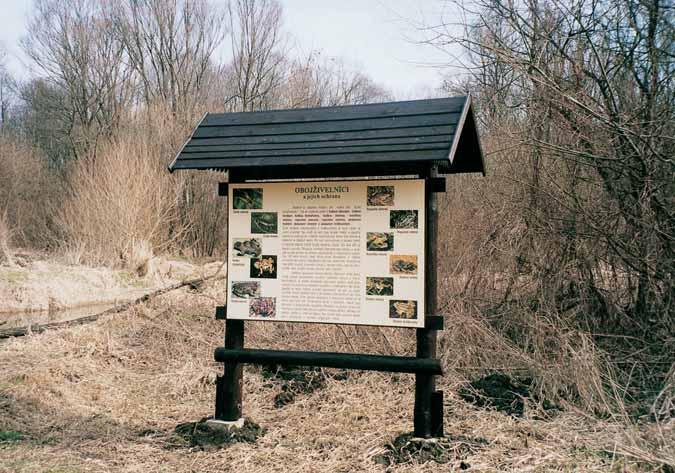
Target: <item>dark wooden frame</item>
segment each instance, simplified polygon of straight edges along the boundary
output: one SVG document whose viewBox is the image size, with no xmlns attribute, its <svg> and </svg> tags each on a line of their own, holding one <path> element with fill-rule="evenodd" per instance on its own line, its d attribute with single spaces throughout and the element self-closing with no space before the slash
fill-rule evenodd
<svg viewBox="0 0 675 473">
<path fill-rule="evenodd" d="M 386 175 L 376 176 L 382 179 L 405 175 L 425 179 L 425 225 L 425 314 L 433 314 L 425 318 L 425 328 L 416 328 L 416 357 L 384 356 L 359 354 L 306 352 L 244 349 L 244 320 L 226 319 L 225 307 L 216 308 L 216 319 L 225 319 L 225 346 L 215 350 L 214 359 L 224 363 L 224 375 L 217 377 L 215 418 L 224 421 L 236 421 L 242 417 L 242 400 L 243 364 L 268 364 L 312 366 L 411 373 L 415 374 L 414 431 L 416 437 L 429 438 L 443 436 L 443 393 L 435 389 L 435 376 L 442 374 L 440 362 L 437 358 L 437 331 L 443 329 L 443 317 L 438 315 L 437 277 L 438 205 L 436 194 L 445 191 L 445 179 L 438 176 L 437 167 L 412 164 L 388 168 Z M 364 166 L 344 166 L 309 167 L 301 171 L 270 170 L 266 171 L 241 169 L 229 171 L 229 183 L 249 182 L 259 180 L 297 178 L 305 179 L 324 178 L 373 177 Z M 218 195 L 227 196 L 228 183 L 220 183 L 218 190 Z"/>
</svg>

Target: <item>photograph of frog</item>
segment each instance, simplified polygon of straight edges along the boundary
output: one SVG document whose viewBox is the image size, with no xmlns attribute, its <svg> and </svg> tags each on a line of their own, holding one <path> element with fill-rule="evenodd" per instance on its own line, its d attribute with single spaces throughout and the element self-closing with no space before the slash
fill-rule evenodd
<svg viewBox="0 0 675 473">
<path fill-rule="evenodd" d="M 390 210 L 390 228 L 395 229 L 418 229 L 418 210 Z"/>
<path fill-rule="evenodd" d="M 260 297 L 256 298 L 252 298 L 249 303 L 249 317 L 272 318 L 276 316 L 276 298 L 272 297 Z"/>
<path fill-rule="evenodd" d="M 366 295 L 379 296 L 392 296 L 394 291 L 394 278 L 390 277 L 366 277 Z"/>
<path fill-rule="evenodd" d="M 263 255 L 258 258 L 251 259 L 250 264 L 250 277 L 254 278 L 277 279 L 277 255 Z"/>
<path fill-rule="evenodd" d="M 397 319 L 417 319 L 417 301 L 413 300 L 389 300 L 389 317 Z"/>
<path fill-rule="evenodd" d="M 366 245 L 367 251 L 393 251 L 394 247 L 394 233 L 378 232 L 367 232 Z"/>
<path fill-rule="evenodd" d="M 233 243 L 234 257 L 259 257 L 262 252 L 262 244 L 261 239 L 257 238 L 235 238 Z"/>
<path fill-rule="evenodd" d="M 233 209 L 263 209 L 263 188 L 235 188 L 233 191 Z"/>
<path fill-rule="evenodd" d="M 394 186 L 367 186 L 367 206 L 394 206 Z"/>
<path fill-rule="evenodd" d="M 278 233 L 278 217 L 276 212 L 251 212 L 251 233 L 256 234 L 274 234 Z"/>
<path fill-rule="evenodd" d="M 235 299 L 248 299 L 260 296 L 260 282 L 254 281 L 232 281 L 232 297 Z"/>
<path fill-rule="evenodd" d="M 418 270 L 417 255 L 390 255 L 389 259 L 390 267 L 390 273 L 394 274 L 409 275 L 417 275 Z"/>
</svg>

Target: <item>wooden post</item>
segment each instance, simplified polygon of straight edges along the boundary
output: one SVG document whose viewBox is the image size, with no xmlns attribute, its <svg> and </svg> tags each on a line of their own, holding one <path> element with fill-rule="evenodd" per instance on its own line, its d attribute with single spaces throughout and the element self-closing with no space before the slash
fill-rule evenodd
<svg viewBox="0 0 675 473">
<path fill-rule="evenodd" d="M 243 364 L 232 362 L 224 362 L 224 376 L 217 378 L 216 412 L 215 417 L 218 420 L 229 421 L 236 421 L 242 417 L 242 396 L 243 374 Z M 243 348 L 244 342 L 244 320 L 226 320 L 225 345 L 225 349 L 239 349 Z"/>
<path fill-rule="evenodd" d="M 217 377 L 216 384 L 216 392 L 215 419 L 225 421 L 238 421 L 242 416 L 242 396 L 243 374 L 243 365 L 235 362 L 226 362 L 224 365 L 224 373 L 222 377 Z M 226 349 L 240 349 L 244 347 L 244 321 L 226 319 L 225 326 L 225 336 L 224 345 Z M 228 196 L 228 183 L 219 183 L 218 192 L 220 196 Z M 229 232 L 229 221 L 228 221 L 225 238 L 228 242 Z"/>
<path fill-rule="evenodd" d="M 425 316 L 438 316 L 437 291 L 437 271 L 438 213 L 436 191 L 433 187 L 435 174 L 435 170 L 430 170 L 425 183 L 425 229 L 426 233 L 425 248 Z M 439 395 L 435 392 L 435 375 L 416 373 L 415 378 L 414 432 L 415 437 L 427 438 L 442 435 L 443 423 L 442 401 L 439 409 L 438 401 Z M 418 358 L 437 358 L 437 332 L 435 328 L 426 328 L 416 329 L 416 354 Z"/>
</svg>

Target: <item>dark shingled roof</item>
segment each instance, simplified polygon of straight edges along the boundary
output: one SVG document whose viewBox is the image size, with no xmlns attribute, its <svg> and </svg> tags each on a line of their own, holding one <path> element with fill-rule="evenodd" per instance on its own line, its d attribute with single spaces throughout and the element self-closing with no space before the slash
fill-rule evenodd
<svg viewBox="0 0 675 473">
<path fill-rule="evenodd" d="M 399 168 L 437 163 L 440 171 L 446 173 L 485 172 L 470 96 L 448 98 L 346 106 L 233 113 L 205 114 L 170 166 L 168 170 L 187 169 L 247 170 L 302 169 L 339 165 L 362 166 L 371 175 L 395 165 Z"/>
</svg>

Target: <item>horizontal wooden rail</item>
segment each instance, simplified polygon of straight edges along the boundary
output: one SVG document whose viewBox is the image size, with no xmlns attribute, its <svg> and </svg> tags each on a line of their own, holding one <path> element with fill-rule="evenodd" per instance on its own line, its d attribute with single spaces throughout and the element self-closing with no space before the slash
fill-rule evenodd
<svg viewBox="0 0 675 473">
<path fill-rule="evenodd" d="M 392 356 L 370 355 L 343 353 L 323 352 L 289 351 L 254 349 L 228 349 L 220 347 L 215 350 L 214 357 L 217 362 L 229 362 L 247 364 L 268 364 L 310 366 L 351 369 L 411 373 L 422 373 L 434 375 L 442 375 L 442 368 L 439 359 Z"/>
</svg>

